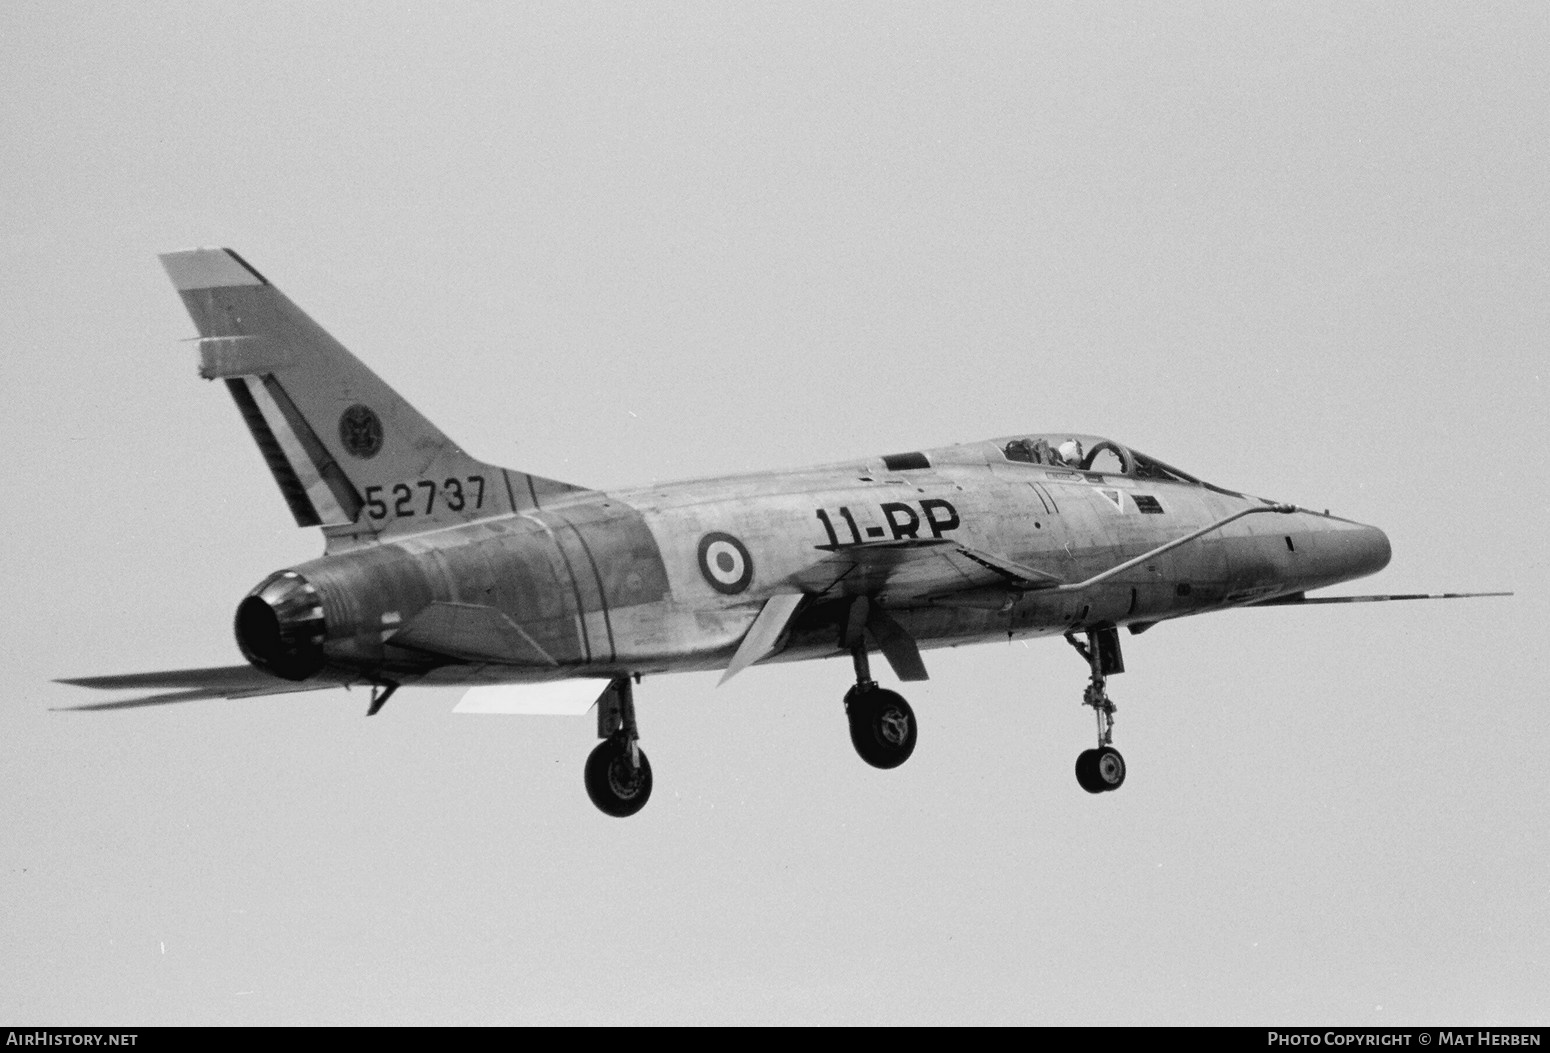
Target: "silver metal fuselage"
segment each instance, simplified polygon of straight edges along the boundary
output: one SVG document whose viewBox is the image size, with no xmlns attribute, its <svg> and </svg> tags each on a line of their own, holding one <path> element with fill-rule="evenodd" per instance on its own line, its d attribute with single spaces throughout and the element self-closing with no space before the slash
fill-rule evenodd
<svg viewBox="0 0 1550 1053">
<path fill-rule="evenodd" d="M 801 592 L 809 598 L 771 662 L 846 655 L 835 627 L 852 596 L 865 595 L 882 606 L 924 649 L 1128 625 L 1135 631 L 1157 621 L 1250 604 L 1375 573 L 1389 562 L 1389 541 L 1379 529 L 1311 511 L 1244 518 L 1090 588 L 1075 591 L 981 588 L 925 590 L 827 568 L 850 545 L 942 537 L 1069 582 L 1078 582 L 1263 501 L 1198 483 L 1008 461 L 1002 439 L 925 451 L 920 468 L 888 469 L 883 459 L 594 493 L 476 522 L 352 545 L 292 569 L 314 589 L 326 623 L 326 675 L 343 681 L 388 676 L 427 683 L 508 683 L 724 668 L 764 604 L 775 594 Z M 707 538 L 726 536 L 743 546 L 747 567 L 727 557 L 724 582 L 707 562 Z"/>
</svg>

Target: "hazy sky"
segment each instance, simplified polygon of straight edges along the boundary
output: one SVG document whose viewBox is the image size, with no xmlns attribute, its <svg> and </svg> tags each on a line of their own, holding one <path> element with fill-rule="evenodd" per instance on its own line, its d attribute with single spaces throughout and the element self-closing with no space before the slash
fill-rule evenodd
<svg viewBox="0 0 1550 1053">
<path fill-rule="evenodd" d="M 1398 4 L 259 5 L 9 3 L 0 8 L 0 372 L 4 393 L 4 723 L 0 752 L 0 1023 L 972 1022 L 1545 1023 L 1550 1007 L 1550 730 L 1542 661 L 1547 620 L 1545 338 L 1550 329 L 1550 6 Z M 1071 764 L 1093 735 L 1081 661 L 1059 640 L 926 653 L 932 681 L 907 689 L 923 725 L 915 757 L 893 773 L 854 757 L 841 710 L 848 662 L 754 669 L 717 691 L 713 675 L 649 678 L 636 694 L 656 795 L 634 820 L 603 818 L 581 787 L 591 720 L 452 716 L 456 694 L 407 688 L 370 721 L 362 691 L 88 714 L 52 711 L 92 698 L 52 677 L 235 663 L 234 605 L 265 574 L 319 553 L 318 532 L 297 530 L 225 392 L 196 378 L 193 329 L 154 254 L 199 244 L 234 247 L 476 456 L 593 487 L 772 468 L 1055 428 L 1108 434 L 1209 480 L 1382 525 L 1394 542 L 1391 568 L 1348 591 L 1515 588 L 1515 599 L 1219 613 L 1124 638 L 1129 672 L 1111 682 L 1130 779 L 1096 799 L 1077 788 Z"/>
</svg>

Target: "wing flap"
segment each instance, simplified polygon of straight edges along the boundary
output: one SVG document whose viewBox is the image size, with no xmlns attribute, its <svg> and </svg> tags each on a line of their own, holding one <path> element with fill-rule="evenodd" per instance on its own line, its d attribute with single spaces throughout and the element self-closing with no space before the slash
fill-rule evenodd
<svg viewBox="0 0 1550 1053">
<path fill-rule="evenodd" d="M 476 687 L 466 691 L 452 712 L 462 714 L 537 715 L 555 715 L 578 716 L 586 714 L 609 688 L 611 681 L 604 679 L 575 679 L 536 684 Z"/>
</svg>

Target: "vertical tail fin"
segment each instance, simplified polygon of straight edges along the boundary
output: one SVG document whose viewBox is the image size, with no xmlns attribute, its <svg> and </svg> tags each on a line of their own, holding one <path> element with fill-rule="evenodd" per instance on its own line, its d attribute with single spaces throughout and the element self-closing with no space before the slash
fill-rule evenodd
<svg viewBox="0 0 1550 1053">
<path fill-rule="evenodd" d="M 407 533 L 535 507 L 583 488 L 487 464 L 470 457 L 232 250 L 204 248 L 164 254 L 160 258 L 198 329 L 202 377 L 224 380 L 299 526 L 323 526 L 332 546 L 373 536 Z"/>
</svg>

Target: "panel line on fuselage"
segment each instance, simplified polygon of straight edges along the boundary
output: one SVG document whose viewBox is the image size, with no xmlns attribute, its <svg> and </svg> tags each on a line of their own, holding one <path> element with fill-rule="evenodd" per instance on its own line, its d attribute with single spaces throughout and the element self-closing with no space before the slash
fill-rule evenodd
<svg viewBox="0 0 1550 1053">
<path fill-rule="evenodd" d="M 593 573 L 593 577 L 597 587 L 600 607 L 608 640 L 609 652 L 608 660 L 613 661 L 617 656 L 617 650 L 612 629 L 607 592 L 595 558 L 581 530 L 561 513 L 552 512 L 563 524 L 571 529 Z"/>
<path fill-rule="evenodd" d="M 590 662 L 593 658 L 586 618 L 586 611 L 574 567 L 565 548 L 556 532 L 542 517 L 535 515 L 528 515 L 523 517 L 538 523 L 555 546 L 566 569 L 570 582 L 576 610 L 576 618 L 579 624 L 584 662 Z"/>
</svg>

